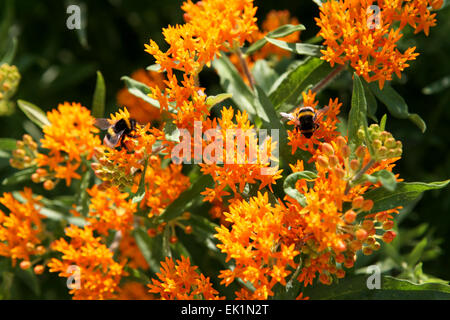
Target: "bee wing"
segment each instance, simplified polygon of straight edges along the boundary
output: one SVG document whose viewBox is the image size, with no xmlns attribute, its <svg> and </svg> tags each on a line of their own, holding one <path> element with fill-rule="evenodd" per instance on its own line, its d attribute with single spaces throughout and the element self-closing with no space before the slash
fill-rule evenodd
<svg viewBox="0 0 450 320">
<path fill-rule="evenodd" d="M 125 129 L 121 131 L 112 136 L 108 134 L 105 136 L 103 141 L 105 145 L 106 145 L 111 148 L 113 148 L 116 146 L 124 132 L 125 132 Z"/>
<path fill-rule="evenodd" d="M 99 128 L 103 130 L 105 130 L 109 128 L 112 124 L 107 120 L 109 119 L 103 118 L 99 118 L 95 120 L 95 125 Z"/>
<path fill-rule="evenodd" d="M 289 113 L 280 112 L 280 114 L 283 118 L 293 121 L 295 121 L 295 118 L 293 114 Z"/>
<path fill-rule="evenodd" d="M 295 125 L 298 126 L 300 125 L 299 121 L 292 113 L 288 113 L 280 112 L 281 117 L 287 119 L 293 122 L 294 122 Z"/>
<path fill-rule="evenodd" d="M 329 106 L 325 107 L 316 111 L 314 119 L 316 120 L 314 121 L 317 121 L 324 116 L 324 114 L 328 111 L 329 107 L 327 107 Z"/>
</svg>

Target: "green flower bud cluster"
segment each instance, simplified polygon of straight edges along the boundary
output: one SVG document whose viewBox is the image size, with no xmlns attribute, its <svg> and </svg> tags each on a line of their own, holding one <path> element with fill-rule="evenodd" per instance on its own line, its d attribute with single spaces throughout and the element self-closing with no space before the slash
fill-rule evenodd
<svg viewBox="0 0 450 320">
<path fill-rule="evenodd" d="M 372 149 L 375 154 L 373 156 L 376 161 L 399 157 L 402 155 L 402 145 L 401 141 L 395 140 L 391 133 L 382 130 L 378 124 L 372 124 L 367 130 L 369 135 L 368 140 L 372 147 Z M 364 130 L 361 127 L 358 131 L 358 137 L 363 140 L 367 138 Z"/>
<path fill-rule="evenodd" d="M 103 181 L 103 186 L 106 187 L 113 186 L 117 186 L 121 190 L 132 187 L 134 183 L 134 174 L 123 171 L 125 170 L 120 170 L 114 162 L 106 157 L 101 151 L 96 149 L 95 151 L 95 155 L 98 161 L 91 164 L 91 168 L 93 169 L 96 176 Z"/>
<path fill-rule="evenodd" d="M 20 81 L 21 76 L 16 66 L 11 66 L 7 64 L 2 64 L 0 67 L 0 115 L 10 115 L 14 110 L 14 102 L 10 101 L 10 99 L 16 91 Z"/>
<path fill-rule="evenodd" d="M 12 157 L 9 161 L 11 166 L 17 169 L 21 170 L 35 165 L 36 163 L 36 158 L 38 154 L 37 149 L 37 143 L 33 140 L 31 136 L 25 133 L 22 140 L 18 140 L 16 143 L 16 149 L 12 153 Z"/>
</svg>

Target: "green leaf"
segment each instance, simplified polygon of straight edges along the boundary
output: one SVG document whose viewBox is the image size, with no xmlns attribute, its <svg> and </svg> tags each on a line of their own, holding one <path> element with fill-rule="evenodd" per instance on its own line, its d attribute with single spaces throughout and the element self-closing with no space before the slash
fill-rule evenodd
<svg viewBox="0 0 450 320">
<path fill-rule="evenodd" d="M 233 95 L 230 93 L 224 93 L 213 96 L 208 96 L 206 100 L 206 104 L 211 108 L 216 105 L 227 99 L 232 98 Z"/>
<path fill-rule="evenodd" d="M 40 108 L 33 104 L 29 102 L 22 100 L 18 100 L 17 102 L 19 107 L 25 114 L 29 119 L 37 125 L 42 128 L 45 126 L 50 125 L 50 123 L 46 115 Z"/>
<path fill-rule="evenodd" d="M 172 220 L 181 215 L 199 198 L 200 192 L 204 191 L 206 187 L 212 187 L 213 181 L 210 175 L 201 175 L 190 187 L 190 188 L 181 193 L 180 196 L 167 206 L 163 213 L 159 216 L 162 220 L 167 222 Z"/>
<path fill-rule="evenodd" d="M 180 142 L 179 136 L 180 138 L 180 132 L 177 126 L 173 123 L 173 119 L 170 119 L 166 121 L 164 128 L 165 137 L 168 141 L 179 142 Z"/>
<path fill-rule="evenodd" d="M 389 84 L 385 84 L 383 90 L 380 90 L 377 82 L 373 82 L 368 85 L 377 98 L 385 104 L 389 111 L 394 117 L 402 119 L 408 119 L 421 129 L 422 133 L 425 132 L 426 128 L 425 122 L 421 119 L 419 115 L 415 114 L 409 114 L 408 107 L 405 101 Z"/>
<path fill-rule="evenodd" d="M 5 0 L 7 1 L 2 1 L 2 5 L 0 11 L 2 13 L 0 29 L 0 50 L 5 49 L 1 46 L 7 42 L 9 30 L 13 22 L 14 18 L 14 0 Z"/>
<path fill-rule="evenodd" d="M 282 135 L 287 135 L 284 128 L 281 123 L 277 113 L 274 107 L 262 88 L 255 84 L 255 102 L 254 104 L 257 110 L 257 114 L 263 122 L 263 127 L 269 129 L 276 129 L 284 131 L 282 132 L 278 132 Z"/>
<path fill-rule="evenodd" d="M 321 50 L 325 49 L 324 48 L 323 46 L 311 44 L 303 43 L 289 43 L 285 41 L 273 39 L 269 37 L 266 36 L 267 41 L 272 44 L 280 48 L 300 55 L 304 55 L 318 57 L 322 56 Z"/>
<path fill-rule="evenodd" d="M 154 273 L 158 273 L 160 270 L 160 261 L 162 260 L 161 245 L 161 236 L 155 237 L 150 237 L 142 226 L 133 230 L 132 233 L 135 239 L 137 245 L 149 266 Z"/>
<path fill-rule="evenodd" d="M 391 192 L 395 190 L 397 185 L 397 182 L 395 176 L 392 172 L 386 170 L 382 170 L 376 172 L 371 175 L 365 175 L 367 179 L 373 183 L 381 182 L 382 186 L 387 190 Z"/>
<path fill-rule="evenodd" d="M 159 72 L 160 68 L 161 70 L 161 65 L 159 64 L 155 64 L 148 66 L 146 69 L 146 70 L 154 72 Z"/>
<path fill-rule="evenodd" d="M 83 174 L 80 182 L 79 189 L 76 196 L 76 201 L 77 205 L 81 208 L 81 213 L 84 217 L 88 214 L 89 208 L 89 199 L 87 191 L 88 187 L 89 189 L 89 184 L 91 175 L 91 171 L 90 170 L 86 170 Z"/>
<path fill-rule="evenodd" d="M 196 238 L 198 242 L 203 244 L 210 250 L 215 253 L 217 258 L 222 261 L 224 260 L 225 254 L 221 253 L 219 247 L 218 249 L 216 245 L 219 241 L 213 236 L 217 233 L 216 228 L 220 227 L 209 219 L 196 215 L 191 215 L 190 219 L 186 223 L 192 226 L 192 235 Z"/>
<path fill-rule="evenodd" d="M 8 185 L 8 186 L 20 183 L 27 181 L 31 179 L 31 175 L 35 172 L 36 168 L 32 167 L 16 172 L 2 181 L 2 185 Z"/>
<path fill-rule="evenodd" d="M 384 131 L 386 126 L 387 116 L 387 114 L 384 114 L 382 118 L 381 117 L 380 125 L 379 125 L 381 130 Z"/>
<path fill-rule="evenodd" d="M 16 143 L 17 143 L 15 139 L 7 138 L 0 138 L 0 150 L 8 151 L 12 151 L 16 149 Z"/>
<path fill-rule="evenodd" d="M 348 133 L 349 145 L 352 145 L 354 149 L 361 144 L 360 140 L 357 133 L 360 128 L 367 128 L 367 120 L 366 116 L 367 110 L 367 104 L 362 83 L 358 75 L 355 72 L 353 75 L 354 79 L 353 82 L 353 90 L 351 102 L 351 109 L 349 113 L 348 126 Z"/>
<path fill-rule="evenodd" d="M 306 197 L 296 189 L 296 182 L 301 179 L 305 179 L 305 180 L 309 181 L 313 180 L 317 178 L 317 176 L 314 172 L 308 171 L 302 171 L 300 172 L 296 172 L 289 175 L 285 180 L 283 186 L 285 193 L 292 198 L 293 198 L 299 202 L 299 203 L 302 207 L 306 207 L 307 206 Z"/>
<path fill-rule="evenodd" d="M 374 95 L 371 91 L 367 83 L 364 79 L 361 79 L 364 88 L 364 92 L 367 104 L 367 116 L 373 120 L 377 122 L 376 114 L 377 108 L 378 107 L 376 99 Z"/>
<path fill-rule="evenodd" d="M 270 32 L 263 38 L 257 41 L 248 48 L 245 52 L 246 55 L 250 55 L 263 47 L 267 42 L 267 37 L 272 38 L 281 38 L 291 34 L 298 31 L 305 30 L 305 28 L 302 24 L 296 25 L 286 24 Z"/>
<path fill-rule="evenodd" d="M 134 195 L 133 194 L 132 201 L 133 203 L 137 203 L 141 202 L 144 197 L 146 192 L 145 185 L 145 177 L 148 164 L 148 157 L 146 157 L 144 163 L 144 168 L 142 172 L 138 189 Z"/>
<path fill-rule="evenodd" d="M 400 206 L 405 206 L 419 197 L 421 193 L 428 190 L 439 189 L 446 187 L 450 183 L 450 179 L 445 181 L 428 183 L 418 182 L 398 182 L 395 192 L 390 192 L 383 188 L 378 188 L 365 193 L 364 198 L 373 200 L 374 205 L 370 213 L 374 213 L 394 208 Z"/>
<path fill-rule="evenodd" d="M 438 93 L 449 87 L 450 87 L 450 75 L 448 75 L 439 80 L 434 82 L 427 86 L 422 89 L 422 93 L 428 95 Z"/>
<path fill-rule="evenodd" d="M 157 108 L 160 108 L 160 105 L 158 101 L 149 97 L 148 94 L 152 93 L 151 92 L 151 88 L 146 85 L 127 76 L 124 76 L 120 79 L 124 81 L 127 88 L 130 93 Z"/>
<path fill-rule="evenodd" d="M 426 237 L 424 237 L 414 248 L 407 257 L 406 260 L 409 266 L 413 266 L 417 264 L 421 258 L 423 254 L 428 242 Z"/>
<path fill-rule="evenodd" d="M 15 56 L 17 50 L 18 42 L 17 37 L 14 37 L 9 39 L 7 47 L 4 54 L 3 55 L 0 60 L 0 65 L 4 64 L 5 63 L 10 65 L 12 62 Z"/>
<path fill-rule="evenodd" d="M 97 71 L 97 75 L 96 86 L 93 98 L 92 105 L 92 113 L 93 117 L 98 118 L 102 118 L 104 115 L 105 105 L 106 93 L 106 89 L 104 79 L 100 71 Z"/>
<path fill-rule="evenodd" d="M 283 74 L 271 90 L 269 97 L 276 110 L 279 110 L 283 104 L 297 105 L 301 98 L 301 93 L 306 90 L 309 86 L 313 86 L 320 82 L 325 77 L 330 74 L 333 70 L 328 64 L 318 58 L 312 57 L 308 57 L 305 61 L 292 70 L 290 70 Z"/>
<path fill-rule="evenodd" d="M 20 278 L 25 285 L 33 292 L 35 296 L 39 297 L 41 293 L 40 283 L 37 276 L 32 270 L 31 268 L 29 269 L 24 270 L 19 268 L 16 268 L 15 274 L 16 274 L 18 278 Z"/>
<path fill-rule="evenodd" d="M 381 282 L 380 289 L 368 289 L 367 284 L 367 280 L 370 275 L 362 275 L 360 276 L 348 277 L 332 285 L 324 285 L 319 283 L 313 287 L 308 287 L 303 290 L 304 294 L 312 299 L 319 299 L 328 300 L 332 299 L 347 300 L 361 300 L 365 299 L 376 300 L 405 300 L 450 299 L 450 286 L 438 283 L 416 284 L 406 280 L 402 280 L 387 276 L 381 276 Z"/>
<path fill-rule="evenodd" d="M 60 221 L 67 221 L 67 223 L 76 225 L 82 227 L 88 224 L 86 220 L 83 219 L 85 218 L 80 217 L 76 217 L 71 215 L 62 213 L 58 211 L 46 207 L 42 207 L 41 209 L 40 207 L 40 214 L 44 215 L 46 217 L 51 220 Z"/>
<path fill-rule="evenodd" d="M 252 69 L 252 73 L 255 79 L 256 84 L 260 86 L 264 90 L 265 94 L 269 92 L 272 86 L 276 81 L 278 79 L 278 75 L 274 69 L 270 67 L 268 61 L 261 59 L 256 61 Z"/>
<path fill-rule="evenodd" d="M 215 59 L 212 63 L 220 78 L 220 83 L 225 92 L 232 94 L 232 99 L 241 110 L 245 110 L 249 115 L 251 119 L 255 114 L 255 108 L 253 105 L 254 100 L 254 96 L 251 90 L 245 83 L 240 75 L 234 66 L 226 56 L 227 55 L 223 54 L 219 59 Z"/>
</svg>

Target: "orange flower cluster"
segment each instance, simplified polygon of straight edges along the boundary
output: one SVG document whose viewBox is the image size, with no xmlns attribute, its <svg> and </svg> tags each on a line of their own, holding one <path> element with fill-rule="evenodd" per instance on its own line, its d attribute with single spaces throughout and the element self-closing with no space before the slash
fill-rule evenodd
<svg viewBox="0 0 450 320">
<path fill-rule="evenodd" d="M 282 240 L 286 235 L 287 230 L 283 223 L 285 213 L 283 207 L 277 204 L 271 205 L 266 192 L 263 196 L 259 191 L 257 196 L 253 197 L 248 201 L 238 201 L 229 206 L 229 212 L 224 213 L 226 221 L 232 222 L 231 230 L 222 225 L 217 231 L 216 237 L 221 243 L 216 246 L 227 255 L 226 262 L 233 258 L 235 262 L 234 270 L 223 270 L 219 277 L 223 279 L 222 284 L 228 285 L 238 277 L 245 281 L 249 281 L 255 288 L 254 293 L 244 289 L 236 293 L 238 299 L 266 299 L 274 294 L 272 290 L 275 284 L 286 285 L 286 278 L 291 272 L 288 267 L 295 267 L 294 258 L 299 254 L 294 245 L 285 245 Z"/>
<path fill-rule="evenodd" d="M 157 276 L 160 280 L 152 279 L 152 283 L 148 284 L 150 294 L 151 293 L 159 294 L 162 300 L 192 300 L 196 299 L 215 300 L 224 299 L 218 296 L 218 292 L 213 288 L 209 278 L 196 272 L 197 266 L 191 266 L 190 259 L 183 256 L 181 256 L 181 260 L 176 260 L 176 266 L 172 258 L 166 257 L 165 262 L 161 262 L 161 269 Z"/>
<path fill-rule="evenodd" d="M 318 103 L 315 99 L 316 94 L 310 90 L 306 93 L 302 91 L 303 101 L 303 105 L 311 107 L 315 109 L 318 120 L 317 122 L 319 126 L 311 137 L 307 138 L 297 130 L 288 131 L 288 136 L 289 142 L 288 144 L 292 146 L 292 153 L 293 155 L 298 148 L 307 151 L 313 155 L 309 162 L 314 161 L 315 147 L 323 142 L 329 142 L 335 139 L 340 134 L 337 130 L 337 124 L 339 121 L 337 117 L 340 111 L 341 103 L 339 103 L 337 98 L 334 100 L 330 99 L 329 104 L 323 107 L 323 109 L 316 109 Z M 293 112 L 293 116 L 297 119 L 300 108 L 298 108 Z M 291 120 L 287 124 L 294 124 Z"/>
<path fill-rule="evenodd" d="M 103 145 L 96 148 L 94 153 L 99 163 L 93 163 L 91 166 L 97 176 L 104 181 L 104 186 L 112 185 L 117 186 L 121 189 L 132 186 L 139 180 L 135 178 L 141 176 L 137 173 L 144 170 L 145 161 L 153 152 L 153 146 L 157 140 L 156 135 L 161 135 L 159 129 L 153 128 L 150 129 L 150 124 L 143 126 L 136 124 L 135 130 L 129 135 L 123 136 L 125 148 L 110 148 Z M 129 119 L 130 116 L 126 108 L 111 116 L 111 123 L 123 119 Z"/>
<path fill-rule="evenodd" d="M 216 121 L 216 119 L 204 123 L 203 127 L 214 129 L 214 133 L 208 132 L 206 139 L 207 141 L 214 140 L 207 146 L 208 150 L 215 151 L 210 155 L 217 161 L 213 161 L 207 157 L 203 159 L 204 163 L 200 164 L 201 170 L 205 175 L 210 174 L 213 178 L 215 182 L 214 188 L 208 188 L 202 193 L 205 197 L 204 201 L 212 201 L 217 200 L 221 201 L 222 197 L 229 194 L 225 189 L 228 185 L 235 195 L 238 192 L 242 193 L 246 184 L 254 184 L 260 182 L 259 190 L 267 186 L 271 189 L 271 185 L 275 183 L 277 179 L 281 178 L 281 174 L 282 170 L 278 170 L 278 167 L 269 168 L 269 161 L 275 146 L 269 137 L 265 142 L 265 148 L 260 146 L 257 135 L 248 119 L 247 113 L 238 111 L 235 115 L 233 108 L 222 108 L 222 118 Z M 239 190 L 235 187 L 239 184 Z M 236 122 L 232 122 L 234 117 Z"/>
<path fill-rule="evenodd" d="M 321 28 L 318 35 L 323 37 L 326 50 L 322 50 L 323 55 L 321 59 L 328 61 L 332 66 L 336 63 L 345 64 L 348 60 L 353 69 L 368 82 L 379 81 L 379 86 L 382 90 L 385 81 L 392 80 L 393 72 L 400 78 L 403 70 L 409 66 L 407 62 L 416 58 L 415 47 L 408 48 L 403 54 L 397 49 L 397 42 L 402 36 L 401 30 L 408 24 L 418 33 L 423 30 L 425 34 L 429 35 L 429 28 L 436 24 L 435 15 L 430 13 L 429 7 L 439 8 L 443 1 L 417 0 L 361 0 L 357 1 L 349 0 L 331 0 L 323 3 L 320 9 L 320 18 L 316 18 L 317 25 Z"/>
<path fill-rule="evenodd" d="M 244 289 L 236 293 L 238 298 L 251 299 L 265 299 L 273 295 L 272 287 L 277 283 L 285 285 L 288 276 L 297 268 L 297 280 L 308 286 L 319 273 L 319 280 L 325 284 L 330 284 L 334 278 L 342 278 L 346 275 L 344 268 L 352 268 L 358 251 L 368 255 L 381 247 L 378 241 L 391 242 L 395 236 L 394 231 L 388 231 L 394 226 L 392 213 L 398 213 L 398 208 L 377 212 L 372 212 L 373 204 L 372 200 L 364 199 L 364 193 L 369 190 L 380 187 L 380 183 L 367 182 L 353 186 L 347 191 L 349 181 L 356 176 L 361 167 L 366 166 L 372 158 L 365 147 L 361 146 L 357 152 L 357 159 L 350 160 L 350 149 L 344 137 L 340 136 L 330 143 L 323 143 L 317 152 L 318 158 L 316 163 L 317 177 L 308 182 L 304 179 L 298 180 L 295 187 L 305 198 L 306 206 L 302 206 L 296 199 L 286 196 L 286 204 L 270 204 L 267 194 L 259 194 L 246 201 L 237 201 L 230 205 L 229 212 L 224 213 L 226 220 L 232 224 L 230 228 L 223 226 L 217 229 L 218 247 L 227 254 L 227 261 L 234 258 L 235 264 L 233 269 L 222 271 L 220 277 L 224 279 L 222 282 L 228 285 L 238 277 L 246 281 L 250 281 L 255 288 L 254 293 Z M 392 171 L 393 163 L 399 158 L 386 158 L 375 163 L 366 173 L 370 174 L 382 170 Z M 299 161 L 290 168 L 295 172 L 304 171 L 303 162 Z M 298 254 L 301 258 L 301 265 L 293 260 Z"/>
<path fill-rule="evenodd" d="M 123 235 L 133 229 L 133 215 L 137 208 L 137 204 L 132 202 L 132 200 L 127 200 L 130 194 L 120 192 L 117 187 L 114 186 L 104 190 L 102 190 L 96 184 L 92 188 L 87 190 L 90 197 L 89 214 L 88 220 L 92 228 L 102 235 L 108 235 L 109 230 L 121 231 Z"/>
<path fill-rule="evenodd" d="M 182 25 L 170 26 L 162 31 L 169 48 L 166 52 L 161 51 L 156 43 L 152 39 L 146 47 L 146 51 L 155 57 L 157 63 L 161 66 L 160 72 L 167 72 L 166 88 L 163 93 L 159 87 L 152 87 L 151 97 L 159 101 L 162 110 L 176 108 L 177 114 L 171 113 L 175 125 L 179 128 L 192 129 L 195 120 L 203 120 L 209 113 L 209 107 L 206 103 L 206 95 L 198 83 L 198 76 L 204 65 L 209 65 L 214 58 L 220 55 L 220 51 L 228 51 L 236 46 L 241 46 L 245 41 L 250 39 L 252 32 L 257 31 L 255 13 L 256 9 L 253 5 L 253 0 L 206 0 L 195 3 L 189 0 L 183 4 L 182 8 L 185 12 L 186 23 Z M 179 70 L 185 72 L 180 84 L 172 71 Z"/>
<path fill-rule="evenodd" d="M 198 74 L 206 63 L 207 66 L 220 51 L 227 51 L 237 45 L 242 46 L 245 41 L 249 39 L 252 33 L 257 30 L 255 17 L 256 9 L 253 5 L 253 0 L 205 0 L 194 4 L 191 0 L 183 3 L 182 8 L 185 12 L 185 24 L 163 29 L 163 34 L 170 47 L 166 52 L 162 52 L 154 41 L 150 39 L 150 44 L 146 46 L 146 51 L 155 57 L 156 63 L 160 64 L 162 70 L 167 71 L 169 79 L 172 78 L 173 70 L 181 70 L 188 74 Z"/>
<path fill-rule="evenodd" d="M 24 200 L 23 204 L 13 197 L 11 193 L 4 193 L 0 199 L 0 203 L 10 211 L 8 215 L 0 210 L 0 256 L 11 257 L 13 267 L 18 259 L 22 259 L 29 263 L 31 256 L 40 255 L 45 252 L 44 246 L 40 246 L 43 229 L 41 219 L 44 217 L 39 213 L 40 197 L 33 197 L 32 190 L 26 187 L 24 191 L 18 192 Z"/>
<path fill-rule="evenodd" d="M 170 164 L 163 167 L 161 159 L 159 156 L 151 156 L 147 168 L 145 178 L 145 188 L 146 192 L 144 198 L 141 202 L 141 208 L 149 210 L 148 215 L 149 218 L 160 215 L 169 204 L 174 200 L 185 190 L 190 186 L 190 179 L 182 173 L 182 165 Z M 135 184 L 133 190 L 135 193 L 137 190 L 137 184 Z"/>
<path fill-rule="evenodd" d="M 99 237 L 94 236 L 92 227 L 88 226 L 82 228 L 72 225 L 65 229 L 65 235 L 72 239 L 68 242 L 63 238 L 56 240 L 51 244 L 51 248 L 62 253 L 61 259 L 52 258 L 48 265 L 50 272 L 59 272 L 59 277 L 75 277 L 79 276 L 80 284 L 79 289 L 74 285 L 69 292 L 77 300 L 93 300 L 114 299 L 119 288 L 120 279 L 127 274 L 123 269 L 124 262 L 120 264 L 113 260 L 113 252 L 109 250 Z"/>
<path fill-rule="evenodd" d="M 159 108 L 155 107 L 130 93 L 127 88 L 124 88 L 118 92 L 117 97 L 118 104 L 125 107 L 129 110 L 131 117 L 142 124 L 150 123 L 161 119 L 161 114 Z M 144 84 L 150 87 L 157 87 L 163 91 L 165 87 L 163 74 L 161 73 L 140 69 L 131 74 L 131 78 Z"/>
<path fill-rule="evenodd" d="M 49 150 L 47 154 L 39 153 L 36 159 L 38 167 L 36 174 L 31 178 L 35 182 L 45 181 L 43 186 L 47 189 L 52 189 L 59 179 L 65 179 L 67 187 L 71 185 L 72 179 L 80 179 L 81 177 L 77 171 L 83 163 L 83 159 L 91 159 L 94 153 L 94 149 L 100 146 L 101 142 L 99 138 L 96 134 L 100 131 L 94 126 L 95 120 L 92 116 L 89 110 L 78 103 L 65 103 L 59 105 L 57 110 L 52 110 L 46 114 L 50 124 L 43 128 L 44 137 L 41 141 L 41 147 Z"/>
<path fill-rule="evenodd" d="M 347 193 L 348 181 L 356 175 L 358 171 L 370 161 L 370 156 L 365 147 L 360 147 L 357 153 L 358 158 L 350 161 L 350 149 L 344 137 L 339 137 L 330 144 L 324 142 L 318 150 L 319 156 L 316 163 L 317 177 L 314 181 L 314 188 L 310 188 L 305 180 L 299 180 L 296 185 L 297 190 L 305 196 L 307 204 L 304 208 L 295 200 L 286 195 L 289 205 L 285 223 L 291 227 L 285 242 L 289 244 L 294 243 L 298 246 L 305 257 L 302 270 L 299 276 L 298 281 L 304 281 L 305 285 L 311 284 L 318 271 L 320 281 L 326 284 L 331 283 L 333 275 L 340 279 L 346 274 L 342 267 L 351 268 L 356 258 L 356 252 L 362 250 L 364 254 L 370 254 L 381 247 L 377 240 L 391 241 L 393 233 L 389 231 L 382 235 L 381 233 L 393 227 L 393 218 L 392 213 L 398 213 L 398 208 L 381 212 L 372 213 L 373 201 L 364 199 L 364 193 L 371 188 L 381 187 L 379 183 L 373 183 L 369 182 L 352 187 Z M 393 163 L 398 157 L 377 162 L 368 172 L 369 174 L 383 169 L 392 171 Z M 303 166 L 300 164 L 295 167 L 295 171 L 303 171 Z"/>
</svg>

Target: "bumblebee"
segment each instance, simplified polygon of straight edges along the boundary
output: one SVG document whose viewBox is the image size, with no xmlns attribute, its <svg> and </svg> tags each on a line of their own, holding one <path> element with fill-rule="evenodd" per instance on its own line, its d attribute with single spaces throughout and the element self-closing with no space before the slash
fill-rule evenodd
<svg viewBox="0 0 450 320">
<path fill-rule="evenodd" d="M 315 111 L 315 109 L 309 106 L 303 106 L 305 107 L 300 107 L 295 117 L 294 113 L 285 113 L 281 112 L 280 115 L 285 118 L 294 122 L 295 128 L 297 130 L 307 138 L 311 138 L 315 131 L 320 127 L 318 122 L 321 117 L 327 109 L 327 108 L 320 109 L 319 111 Z"/>
<path fill-rule="evenodd" d="M 96 120 L 95 125 L 103 130 L 107 130 L 106 134 L 102 142 L 107 146 L 111 148 L 115 148 L 119 143 L 121 147 L 126 148 L 124 141 L 124 136 L 135 137 L 131 133 L 135 130 L 137 122 L 131 118 L 123 118 L 117 121 L 112 124 L 106 118 L 100 118 Z"/>
</svg>

